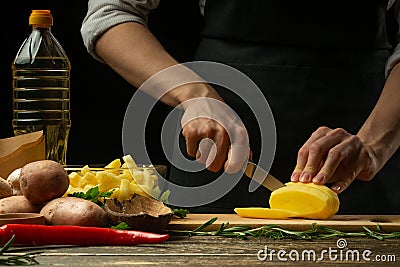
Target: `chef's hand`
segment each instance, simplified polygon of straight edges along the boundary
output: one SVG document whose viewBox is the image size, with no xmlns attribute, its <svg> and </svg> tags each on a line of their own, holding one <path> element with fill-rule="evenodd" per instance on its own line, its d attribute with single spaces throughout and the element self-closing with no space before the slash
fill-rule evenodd
<svg viewBox="0 0 400 267">
<path fill-rule="evenodd" d="M 379 165 L 378 160 L 373 150 L 362 142 L 362 141 L 357 135 L 353 135 L 340 128 L 335 129 L 331 129 L 327 127 L 319 127 L 311 136 L 299 150 L 295 169 L 291 177 L 291 181 L 296 182 L 313 182 L 317 184 L 334 183 L 331 189 L 338 193 L 342 192 L 356 179 L 364 181 L 370 181 L 379 170 Z"/>
<path fill-rule="evenodd" d="M 182 133 L 186 140 L 187 153 L 198 161 L 206 166 L 208 170 L 216 172 L 223 168 L 228 173 L 235 173 L 241 170 L 247 161 L 250 152 L 247 131 L 236 113 L 231 109 L 220 99 L 205 97 L 199 97 L 188 100 L 184 104 L 184 115 L 182 119 Z"/>
</svg>

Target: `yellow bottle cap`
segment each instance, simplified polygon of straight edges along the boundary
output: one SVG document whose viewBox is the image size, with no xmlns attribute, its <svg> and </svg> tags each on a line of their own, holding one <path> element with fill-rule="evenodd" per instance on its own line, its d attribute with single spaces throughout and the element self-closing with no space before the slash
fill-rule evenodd
<svg viewBox="0 0 400 267">
<path fill-rule="evenodd" d="M 29 18 L 29 25 L 45 25 L 49 26 L 53 25 L 53 18 L 51 13 L 50 10 L 32 10 L 31 14 Z"/>
</svg>

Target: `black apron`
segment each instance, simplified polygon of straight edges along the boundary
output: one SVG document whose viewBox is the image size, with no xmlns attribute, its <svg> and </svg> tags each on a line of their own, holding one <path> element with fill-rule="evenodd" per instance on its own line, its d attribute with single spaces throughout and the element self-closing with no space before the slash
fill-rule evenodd
<svg viewBox="0 0 400 267">
<path fill-rule="evenodd" d="M 385 20 L 387 0 L 341 0 L 326 2 L 320 7 L 320 1 L 242 0 L 207 0 L 204 13 L 205 25 L 202 33 L 202 37 L 195 59 L 220 62 L 234 67 L 246 74 L 256 83 L 266 97 L 274 115 L 277 132 L 277 147 L 271 173 L 286 182 L 290 181 L 290 176 L 296 163 L 297 151 L 318 127 L 323 125 L 333 128 L 340 127 L 355 135 L 372 110 L 379 96 L 385 82 L 384 71 L 386 61 L 391 52 L 391 47 L 386 36 Z M 355 181 L 344 193 L 340 194 L 341 206 L 339 212 L 343 214 L 384 213 L 400 212 L 400 198 L 397 193 L 400 185 L 400 157 L 396 154 L 380 173 L 370 182 Z M 244 176 L 233 190 L 218 200 L 206 206 L 190 208 L 191 212 L 220 212 L 233 213 L 233 207 L 260 206 L 268 207 L 269 191 L 261 187 L 252 193 L 248 192 L 249 179 Z M 216 87 L 223 98 L 239 115 L 249 131 L 250 144 L 256 163 L 260 152 L 258 145 L 261 137 L 257 122 L 249 108 L 242 100 L 223 88 Z M 206 170 L 198 173 L 186 173 L 172 167 L 170 174 L 171 181 L 180 185 L 195 186 L 208 183 L 220 174 L 210 172 Z M 182 152 L 186 152 L 184 142 L 181 138 Z"/>
</svg>

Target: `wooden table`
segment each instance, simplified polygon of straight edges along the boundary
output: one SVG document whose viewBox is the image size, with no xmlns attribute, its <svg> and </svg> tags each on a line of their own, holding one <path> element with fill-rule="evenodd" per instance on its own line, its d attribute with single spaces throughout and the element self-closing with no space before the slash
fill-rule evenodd
<svg viewBox="0 0 400 267">
<path fill-rule="evenodd" d="M 35 247 L 31 248 L 23 247 L 12 248 L 6 255 L 15 255 L 28 252 L 39 252 L 35 258 L 41 265 L 49 266 L 180 266 L 217 265 L 221 266 L 232 265 L 246 266 L 261 265 L 284 265 L 291 266 L 295 265 L 305 266 L 317 262 L 326 266 L 334 266 L 345 264 L 352 266 L 362 264 L 366 266 L 400 266 L 400 239 L 387 239 L 383 241 L 364 237 L 347 237 L 343 239 L 336 238 L 313 240 L 295 240 L 289 239 L 279 240 L 263 237 L 242 239 L 216 236 L 172 236 L 165 243 L 152 245 L 120 246 L 100 246 L 96 247 L 60 246 Z M 242 218 L 235 214 L 189 214 L 185 219 L 175 219 L 169 223 L 169 229 L 176 230 L 192 230 L 213 217 L 219 218 L 205 230 L 210 231 L 218 230 L 222 223 L 228 222 L 232 225 L 247 225 L 253 228 L 269 224 L 278 224 L 289 230 L 309 230 L 314 220 L 295 219 L 283 220 L 254 219 Z M 386 232 L 400 232 L 400 215 L 366 215 L 338 215 L 328 220 L 314 221 L 318 224 L 336 228 L 346 232 L 361 231 L 363 225 L 376 230 L 377 221 Z"/>
<path fill-rule="evenodd" d="M 328 266 L 334 266 L 346 264 L 350 266 L 360 265 L 371 266 L 400 266 L 400 239 L 390 239 L 383 241 L 364 238 L 346 238 L 347 246 L 342 249 L 344 257 L 340 260 L 340 250 L 337 245 L 337 238 L 314 241 L 294 240 L 275 240 L 267 238 L 250 238 L 246 240 L 242 240 L 235 238 L 202 236 L 182 237 L 173 236 L 166 243 L 151 245 L 124 246 L 74 247 L 69 246 L 25 248 L 14 248 L 12 253 L 7 253 L 15 255 L 26 252 L 40 252 L 35 259 L 43 266 L 175 266 L 197 266 L 201 265 L 214 266 L 222 266 L 233 265 L 242 266 L 265 265 L 307 266 L 315 262 L 310 251 L 315 251 L 317 259 L 323 250 L 336 249 L 337 252 L 332 251 L 331 260 L 328 254 L 324 254 L 324 259 L 317 264 Z M 257 255 L 260 250 L 265 250 L 266 245 L 268 253 L 275 250 L 271 260 L 270 256 L 260 261 Z M 347 250 L 358 251 L 361 259 L 356 261 L 356 254 L 349 255 L 346 262 L 345 254 Z M 286 255 L 280 258 L 288 258 L 286 262 L 279 259 L 277 255 L 278 250 L 286 250 Z M 299 253 L 299 261 L 292 261 L 289 257 L 289 253 L 294 256 L 293 249 Z M 362 253 L 367 250 L 371 250 L 371 254 L 367 255 L 370 261 L 363 260 Z M 379 257 L 386 262 L 374 261 Z M 305 260 L 300 259 L 303 252 Z M 263 252 L 261 258 L 266 257 Z M 336 254 L 337 260 L 333 259 Z"/>
</svg>

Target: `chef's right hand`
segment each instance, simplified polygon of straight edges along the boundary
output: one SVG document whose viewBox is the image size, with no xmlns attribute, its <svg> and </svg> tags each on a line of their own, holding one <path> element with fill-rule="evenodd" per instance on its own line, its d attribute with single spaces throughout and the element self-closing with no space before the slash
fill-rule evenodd
<svg viewBox="0 0 400 267">
<path fill-rule="evenodd" d="M 215 172 L 223 168 L 228 173 L 235 173 L 241 170 L 247 162 L 250 151 L 247 131 L 237 114 L 220 99 L 216 99 L 211 97 L 196 97 L 185 102 L 184 107 L 185 112 L 182 121 L 182 133 L 186 140 L 187 153 L 198 161 L 206 166 L 208 170 Z"/>
<path fill-rule="evenodd" d="M 205 164 L 207 169 L 216 172 L 222 168 L 229 173 L 235 173 L 241 170 L 246 163 L 249 156 L 249 144 L 247 130 L 236 113 L 227 105 L 215 89 L 194 72 L 185 66 L 179 64 L 158 73 L 141 85 L 140 89 L 167 104 L 184 110 L 184 114 L 181 120 L 182 129 L 182 133 L 186 141 L 187 152 L 189 156 L 195 157 L 198 162 Z"/>
</svg>

